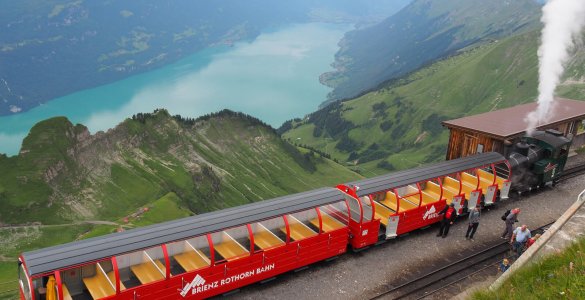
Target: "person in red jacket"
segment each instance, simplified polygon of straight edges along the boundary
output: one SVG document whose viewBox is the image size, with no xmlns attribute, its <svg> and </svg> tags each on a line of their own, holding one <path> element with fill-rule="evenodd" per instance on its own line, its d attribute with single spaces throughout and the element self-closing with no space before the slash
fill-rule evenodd
<svg viewBox="0 0 585 300">
<path fill-rule="evenodd" d="M 457 215 L 457 213 L 454 207 L 454 203 L 449 204 L 451 205 L 445 207 L 439 214 L 444 216 L 443 217 L 440 222 L 440 230 L 436 237 L 441 236 L 442 236 L 442 239 L 446 237 L 449 231 L 450 225 L 452 225 Z"/>
</svg>

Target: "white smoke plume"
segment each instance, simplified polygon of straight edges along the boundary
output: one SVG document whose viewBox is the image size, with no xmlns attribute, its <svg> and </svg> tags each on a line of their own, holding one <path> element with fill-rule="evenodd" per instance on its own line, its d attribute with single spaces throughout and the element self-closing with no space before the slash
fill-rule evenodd
<svg viewBox="0 0 585 300">
<path fill-rule="evenodd" d="M 541 38 L 541 44 L 538 50 L 539 62 L 539 92 L 537 109 L 526 116 L 525 120 L 528 124 L 527 133 L 531 134 L 540 123 L 548 121 L 549 113 L 553 108 L 554 100 L 554 93 L 557 86 L 564 71 L 564 65 L 567 61 L 569 57 L 569 50 L 574 46 L 574 40 L 580 37 L 580 33 L 585 24 L 585 0 L 548 0 L 542 10 L 543 14 L 541 20 L 544 25 Z"/>
</svg>

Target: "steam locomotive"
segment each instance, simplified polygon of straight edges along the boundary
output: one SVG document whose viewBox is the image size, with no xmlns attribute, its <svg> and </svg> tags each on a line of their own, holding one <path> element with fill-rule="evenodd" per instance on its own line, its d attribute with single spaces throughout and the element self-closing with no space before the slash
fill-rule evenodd
<svg viewBox="0 0 585 300">
<path fill-rule="evenodd" d="M 505 154 L 512 169 L 512 188 L 516 191 L 523 192 L 547 185 L 555 185 L 561 176 L 568 158 L 569 150 L 572 141 L 571 136 L 565 137 L 561 132 L 551 129 L 544 131 L 537 131 L 530 135 L 525 136 L 522 140 L 514 145 L 508 145 L 505 150 Z"/>
</svg>

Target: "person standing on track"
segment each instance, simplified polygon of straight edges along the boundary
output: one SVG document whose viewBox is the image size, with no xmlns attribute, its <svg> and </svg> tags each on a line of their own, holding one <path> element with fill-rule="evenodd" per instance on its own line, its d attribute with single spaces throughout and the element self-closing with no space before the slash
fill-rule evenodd
<svg viewBox="0 0 585 300">
<path fill-rule="evenodd" d="M 517 223 L 517 217 L 520 212 L 520 208 L 516 208 L 511 210 L 510 214 L 506 217 L 505 222 L 505 229 L 501 237 L 503 239 L 509 239 L 513 233 L 513 226 L 516 221 Z"/>
<path fill-rule="evenodd" d="M 480 211 L 480 207 L 478 204 L 471 212 L 469 212 L 468 222 L 469 222 L 468 227 L 465 238 L 473 241 L 473 237 L 479 225 L 480 218 L 481 214 Z"/>
<path fill-rule="evenodd" d="M 526 244 L 531 237 L 531 233 L 529 229 L 528 230 L 527 225 L 522 225 L 521 227 L 517 227 L 514 231 L 511 238 L 510 242 L 512 245 L 515 252 L 516 252 L 517 258 L 523 253 L 525 244 Z"/>
<path fill-rule="evenodd" d="M 441 236 L 442 236 L 442 239 L 446 237 L 449 231 L 450 225 L 452 225 L 457 215 L 457 213 L 454 207 L 454 203 L 449 204 L 451 205 L 445 207 L 439 214 L 444 216 L 443 217 L 440 222 L 440 230 L 436 237 Z"/>
</svg>

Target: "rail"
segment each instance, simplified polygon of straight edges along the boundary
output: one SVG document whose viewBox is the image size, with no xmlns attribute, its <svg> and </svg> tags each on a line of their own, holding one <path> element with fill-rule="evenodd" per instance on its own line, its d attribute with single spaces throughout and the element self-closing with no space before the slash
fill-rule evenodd
<svg viewBox="0 0 585 300">
<path fill-rule="evenodd" d="M 502 255 L 511 250 L 508 241 L 503 241 L 491 246 L 490 247 L 423 275 L 393 287 L 389 287 L 388 289 L 370 299 L 388 299 L 402 299 L 408 297 L 414 299 L 422 299 L 445 289 L 461 281 L 486 269 L 491 267 L 502 259 Z M 555 222 L 551 222 L 534 230 L 534 232 L 544 231 Z M 479 266 L 486 261 L 488 262 L 488 266 Z M 435 287 L 440 284 L 439 288 Z"/>
<path fill-rule="evenodd" d="M 572 178 L 580 175 L 584 173 L 585 173 L 585 164 L 581 164 L 574 167 L 567 169 L 564 170 L 559 180 L 564 180 Z"/>
</svg>

